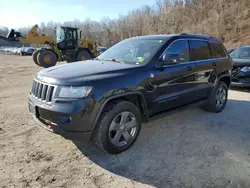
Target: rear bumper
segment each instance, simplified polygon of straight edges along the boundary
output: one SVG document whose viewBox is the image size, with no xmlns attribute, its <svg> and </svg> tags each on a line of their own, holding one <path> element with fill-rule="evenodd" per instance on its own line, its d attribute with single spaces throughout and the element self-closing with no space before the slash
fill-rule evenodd
<svg viewBox="0 0 250 188">
<path fill-rule="evenodd" d="M 250 87 L 250 83 L 234 82 L 233 83 L 232 81 L 231 86 L 238 87 Z"/>
<path fill-rule="evenodd" d="M 51 132 L 59 135 L 65 138 L 65 139 L 72 140 L 88 142 L 91 139 L 92 131 L 84 132 L 73 132 L 64 130 L 60 125 L 53 124 L 51 121 L 51 123 L 44 121 L 43 120 L 36 117 L 37 116 L 32 115 L 34 120 L 36 121 L 36 123 L 45 129 Z"/>
</svg>

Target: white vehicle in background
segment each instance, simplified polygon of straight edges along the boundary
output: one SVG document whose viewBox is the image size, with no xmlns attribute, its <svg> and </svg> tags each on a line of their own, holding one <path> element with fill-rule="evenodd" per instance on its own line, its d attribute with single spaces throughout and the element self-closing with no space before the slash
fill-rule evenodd
<svg viewBox="0 0 250 188">
<path fill-rule="evenodd" d="M 23 48 L 17 48 L 16 52 L 15 50 L 16 53 L 14 54 L 20 54 L 20 53 Z"/>
<path fill-rule="evenodd" d="M 21 50 L 19 54 L 22 56 L 27 55 L 32 55 L 36 49 L 37 48 L 27 47 L 22 49 Z"/>
<path fill-rule="evenodd" d="M 15 48 L 13 48 L 9 51 L 15 54 L 17 49 L 18 48 L 13 47 Z"/>
</svg>

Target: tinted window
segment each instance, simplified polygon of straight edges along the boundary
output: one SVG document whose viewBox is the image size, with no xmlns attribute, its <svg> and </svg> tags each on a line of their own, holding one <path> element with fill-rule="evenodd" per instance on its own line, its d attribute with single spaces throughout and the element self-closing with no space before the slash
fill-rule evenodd
<svg viewBox="0 0 250 188">
<path fill-rule="evenodd" d="M 207 42 L 203 41 L 195 40 L 190 40 L 190 46 L 191 60 L 194 61 L 210 59 L 211 58 L 210 49 Z"/>
<path fill-rule="evenodd" d="M 226 54 L 220 44 L 216 43 L 210 43 L 211 52 L 212 54 L 212 58 L 221 58 L 226 57 Z"/>
<path fill-rule="evenodd" d="M 107 60 L 111 60 L 112 62 L 112 59 L 119 60 L 125 63 L 136 64 L 145 64 L 149 62 L 150 60 L 158 51 L 164 44 L 164 40 L 152 39 L 145 39 L 138 37 L 139 38 L 127 39 L 120 42 L 108 49 L 100 55 L 98 57 L 99 60 L 103 60 L 103 61 Z"/>
<path fill-rule="evenodd" d="M 236 49 L 230 53 L 230 56 L 235 59 L 250 59 L 250 47 L 240 47 Z"/>
<path fill-rule="evenodd" d="M 181 40 L 177 41 L 171 44 L 164 53 L 164 55 L 169 56 L 173 55 L 177 55 L 179 57 L 176 62 L 179 63 L 184 62 L 188 62 L 190 60 L 189 55 L 189 48 L 188 41 L 184 40 Z"/>
</svg>

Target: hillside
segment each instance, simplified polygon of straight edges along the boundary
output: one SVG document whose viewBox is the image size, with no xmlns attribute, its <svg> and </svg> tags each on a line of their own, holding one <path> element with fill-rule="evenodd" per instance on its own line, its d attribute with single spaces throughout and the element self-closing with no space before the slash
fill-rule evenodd
<svg viewBox="0 0 250 188">
<path fill-rule="evenodd" d="M 205 34 L 217 37 L 225 43 L 227 47 L 234 47 L 243 43 L 250 43 L 250 0 L 170 0 L 158 0 L 153 7 L 144 6 L 130 12 L 127 15 L 123 15 L 114 20 L 107 18 L 105 18 L 100 22 L 88 20 L 82 21 L 76 20 L 63 23 L 59 23 L 51 21 L 46 24 L 41 22 L 40 26 L 41 32 L 47 35 L 54 35 L 53 28 L 58 25 L 62 25 L 78 27 L 82 30 L 85 37 L 95 40 L 99 45 L 110 46 L 120 40 L 130 37 L 142 35 L 155 34 L 181 33 L 183 32 Z M 28 28 L 20 28 L 20 30 L 24 35 Z"/>
</svg>

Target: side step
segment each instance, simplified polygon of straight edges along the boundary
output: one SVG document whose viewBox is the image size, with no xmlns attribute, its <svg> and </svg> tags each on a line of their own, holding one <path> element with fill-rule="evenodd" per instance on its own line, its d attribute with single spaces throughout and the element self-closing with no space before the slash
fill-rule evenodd
<svg viewBox="0 0 250 188">
<path fill-rule="evenodd" d="M 189 108 L 195 108 L 203 106 L 206 102 L 208 100 L 202 100 L 192 103 L 182 106 L 166 111 L 159 113 L 156 114 L 149 118 L 148 121 L 151 121 L 166 117 L 167 116 L 174 114 L 178 112 L 178 113 L 185 110 Z"/>
</svg>

